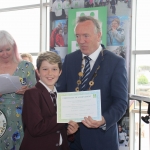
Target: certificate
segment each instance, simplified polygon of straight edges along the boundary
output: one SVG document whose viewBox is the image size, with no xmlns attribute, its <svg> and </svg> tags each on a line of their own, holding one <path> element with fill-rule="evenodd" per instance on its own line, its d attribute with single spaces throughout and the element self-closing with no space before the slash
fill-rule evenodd
<svg viewBox="0 0 150 150">
<path fill-rule="evenodd" d="M 20 80 L 21 79 L 17 76 L 12 76 L 8 74 L 1 74 L 0 77 L 0 82 L 2 86 L 0 86 L 0 94 L 5 94 L 15 92 L 21 88 L 22 86 Z"/>
<path fill-rule="evenodd" d="M 95 120 L 102 120 L 101 113 L 101 99 L 100 90 L 92 90 L 88 91 L 72 92 L 69 92 L 57 93 L 57 123 L 67 123 L 71 120 L 75 121 L 76 122 L 80 122 L 85 119 L 83 118 L 86 117 L 90 116 Z"/>
</svg>

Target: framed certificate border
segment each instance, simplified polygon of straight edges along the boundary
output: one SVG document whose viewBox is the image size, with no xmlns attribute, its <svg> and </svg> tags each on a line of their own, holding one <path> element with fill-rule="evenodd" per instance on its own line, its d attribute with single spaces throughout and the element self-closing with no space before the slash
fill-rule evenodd
<svg viewBox="0 0 150 150">
<path fill-rule="evenodd" d="M 95 120 L 99 120 L 103 119 L 101 117 L 101 95 L 100 90 L 91 90 L 89 91 L 72 92 L 69 92 L 57 93 L 57 123 L 67 123 L 71 120 L 72 120 L 76 122 L 80 122 L 85 119 L 83 118 L 89 116 L 90 116 L 94 119 Z M 65 116 L 62 114 L 62 110 L 65 104 L 64 105 L 63 100 L 67 99 L 68 102 L 72 102 L 78 105 L 80 104 L 76 102 L 76 97 L 82 97 L 82 99 L 87 99 L 85 98 L 89 96 L 90 97 L 96 101 L 96 109 L 94 110 L 93 111 L 97 110 L 96 111 L 96 116 L 91 116 L 91 115 L 90 113 L 89 115 L 87 110 L 87 114 L 87 115 L 83 117 L 84 116 L 80 117 L 80 115 L 78 115 L 75 117 L 71 117 L 66 119 L 65 117 L 65 119 L 61 116 Z M 74 112 L 74 110 L 68 109 L 67 110 L 67 106 L 66 105 L 66 110 L 68 114 L 73 114 Z M 85 105 L 82 105 L 84 106 L 77 109 L 81 109 L 85 108 Z M 82 104 L 84 104 L 83 102 Z"/>
</svg>

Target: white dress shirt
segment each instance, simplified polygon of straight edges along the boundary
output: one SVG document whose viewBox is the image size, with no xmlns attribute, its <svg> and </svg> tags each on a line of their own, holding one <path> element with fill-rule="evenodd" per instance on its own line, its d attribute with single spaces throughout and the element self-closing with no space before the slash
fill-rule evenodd
<svg viewBox="0 0 150 150">
<path fill-rule="evenodd" d="M 98 49 L 90 55 L 87 57 L 90 57 L 91 58 L 90 63 L 90 69 L 91 71 L 93 67 L 102 49 L 101 44 Z M 82 53 L 82 59 L 85 55 L 86 57 L 86 55 Z M 83 61 L 83 65 L 85 65 L 85 58 Z M 83 69 L 84 69 L 83 67 L 82 71 L 83 73 Z"/>
</svg>

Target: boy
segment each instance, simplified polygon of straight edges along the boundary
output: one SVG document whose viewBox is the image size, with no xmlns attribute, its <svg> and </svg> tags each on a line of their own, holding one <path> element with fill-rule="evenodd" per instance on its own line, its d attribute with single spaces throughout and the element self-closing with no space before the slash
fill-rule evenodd
<svg viewBox="0 0 150 150">
<path fill-rule="evenodd" d="M 69 135 L 77 131 L 78 127 L 77 123 L 70 121 L 68 127 L 67 132 L 64 124 L 61 124 L 57 123 L 56 106 L 56 99 L 57 95 L 54 93 L 57 92 L 57 91 L 54 85 L 57 81 L 61 73 L 61 68 L 62 66 L 61 59 L 56 53 L 52 52 L 45 52 L 41 54 L 40 54 L 37 59 L 37 71 L 40 78 L 39 82 L 35 85 L 35 87 L 31 89 L 26 91 L 24 95 L 24 100 L 22 117 L 24 126 L 24 137 L 21 145 L 20 150 L 51 150 L 49 149 L 56 150 L 69 150 L 68 145 L 67 138 L 67 134 Z"/>
</svg>

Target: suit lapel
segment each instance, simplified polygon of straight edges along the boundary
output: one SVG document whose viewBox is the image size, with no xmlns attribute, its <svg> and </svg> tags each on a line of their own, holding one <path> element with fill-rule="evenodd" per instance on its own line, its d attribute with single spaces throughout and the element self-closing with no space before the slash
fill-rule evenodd
<svg viewBox="0 0 150 150">
<path fill-rule="evenodd" d="M 75 67 L 76 71 L 74 72 L 80 72 L 81 71 L 82 59 L 82 54 L 80 50 L 79 50 L 76 57 L 78 59 L 75 59 Z"/>
<path fill-rule="evenodd" d="M 47 105 L 47 107 L 48 107 L 50 112 L 53 114 L 55 112 L 56 114 L 56 111 L 54 107 L 54 105 L 50 96 L 50 94 L 44 86 L 39 82 L 35 85 L 36 87 L 37 88 L 41 90 L 41 92 L 43 99 L 41 100 L 44 100 Z"/>
<path fill-rule="evenodd" d="M 73 71 L 77 73 L 77 76 L 76 83 L 78 79 L 79 81 L 79 77 L 78 73 L 80 72 L 81 72 L 82 58 L 82 54 L 80 50 L 79 50 L 77 54 L 78 55 L 74 57 L 78 58 L 75 60 L 75 68 L 76 69 Z M 81 87 L 81 85 L 79 85 L 79 90 Z"/>
</svg>

